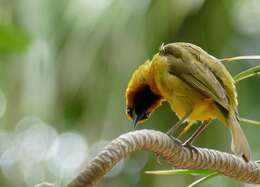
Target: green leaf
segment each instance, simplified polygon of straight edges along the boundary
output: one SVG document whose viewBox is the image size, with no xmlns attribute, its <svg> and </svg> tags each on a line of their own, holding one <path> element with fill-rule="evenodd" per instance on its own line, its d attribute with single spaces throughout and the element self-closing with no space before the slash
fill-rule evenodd
<svg viewBox="0 0 260 187">
<path fill-rule="evenodd" d="M 23 50 L 26 48 L 30 41 L 28 35 L 22 30 L 18 28 L 13 26 L 1 25 L 0 26 L 0 54 L 6 54 Z"/>
<path fill-rule="evenodd" d="M 258 126 L 260 126 L 260 122 L 258 121 L 248 119 L 244 118 L 239 118 L 240 121 L 246 123 Z"/>
<path fill-rule="evenodd" d="M 256 66 L 252 68 L 246 69 L 248 70 L 243 71 L 235 76 L 234 79 L 237 83 L 238 82 L 244 79 L 251 77 L 255 75 L 260 75 L 260 65 L 259 65 L 257 66 Z"/>
<path fill-rule="evenodd" d="M 189 187 L 194 187 L 196 185 L 201 184 L 201 183 L 206 181 L 214 177 L 219 175 L 219 173 L 218 172 L 214 172 L 210 174 L 197 180 L 188 186 Z"/>
<path fill-rule="evenodd" d="M 260 60 L 260 55 L 248 55 L 244 56 L 239 56 L 231 57 L 222 59 L 218 59 L 222 62 L 231 62 L 241 60 Z"/>
<path fill-rule="evenodd" d="M 150 171 L 146 171 L 145 174 L 160 175 L 174 175 L 178 174 L 195 175 L 207 175 L 212 174 L 212 171 L 206 170 L 197 170 L 181 169 L 174 169 L 172 170 L 162 170 Z"/>
</svg>

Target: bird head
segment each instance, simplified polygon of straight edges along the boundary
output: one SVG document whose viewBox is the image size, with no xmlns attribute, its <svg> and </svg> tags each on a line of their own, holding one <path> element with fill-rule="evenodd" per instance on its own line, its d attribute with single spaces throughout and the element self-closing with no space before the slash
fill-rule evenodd
<svg viewBox="0 0 260 187">
<path fill-rule="evenodd" d="M 155 85 L 153 78 L 150 73 L 150 61 L 146 61 L 145 63 L 138 67 L 138 68 L 133 74 L 128 84 L 128 86 L 126 90 L 126 113 L 129 118 L 129 119 L 133 120 L 134 126 L 135 128 L 138 123 L 139 125 L 149 118 L 150 114 L 159 106 L 162 100 L 162 98 L 159 93 L 158 90 Z"/>
</svg>

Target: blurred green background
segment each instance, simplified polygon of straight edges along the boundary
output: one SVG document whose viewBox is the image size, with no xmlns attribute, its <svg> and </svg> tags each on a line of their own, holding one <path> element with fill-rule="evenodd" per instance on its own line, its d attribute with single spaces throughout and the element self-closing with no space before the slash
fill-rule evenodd
<svg viewBox="0 0 260 187">
<path fill-rule="evenodd" d="M 219 58 L 241 55 L 260 54 L 260 0 L 218 0 L 213 1 L 197 0 L 36 0 L 0 0 L 0 187 L 28 187 L 43 181 L 53 182 L 59 186 L 65 186 L 80 170 L 109 141 L 121 134 L 133 130 L 132 123 L 126 118 L 124 94 L 129 78 L 134 70 L 147 59 L 152 57 L 162 43 L 181 41 L 197 44 L 213 55 Z M 109 187 L 151 187 L 186 186 L 198 178 L 191 176 L 152 176 L 143 174 L 145 170 L 170 169 L 167 164 L 159 164 L 154 154 L 141 152 L 133 155 L 118 164 L 98 185 Z M 260 121 L 260 98 L 260 78 L 254 77 L 237 83 L 240 116 Z M 201 146 L 230 152 L 230 133 L 215 120 L 195 144 Z M 140 129 L 147 128 L 165 131 L 178 120 L 165 102 Z M 241 124 L 249 140 L 253 153 L 253 159 L 260 159 L 259 133 L 260 127 L 246 124 Z M 199 186 L 251 186 L 246 184 L 241 184 L 225 177 L 215 177 Z M 226 65 L 233 75 L 245 69 L 257 65 L 260 61 L 240 61 Z"/>
</svg>

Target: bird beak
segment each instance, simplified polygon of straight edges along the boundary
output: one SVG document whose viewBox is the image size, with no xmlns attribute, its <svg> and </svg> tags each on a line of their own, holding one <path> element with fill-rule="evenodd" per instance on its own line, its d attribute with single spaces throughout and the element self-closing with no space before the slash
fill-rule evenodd
<svg viewBox="0 0 260 187">
<path fill-rule="evenodd" d="M 139 120 L 139 116 L 135 114 L 133 120 L 134 127 L 135 129 L 137 125 Z"/>
<path fill-rule="evenodd" d="M 136 128 L 136 127 L 138 123 L 143 117 L 145 114 L 139 114 L 141 115 L 134 114 L 133 119 L 134 128 Z"/>
</svg>

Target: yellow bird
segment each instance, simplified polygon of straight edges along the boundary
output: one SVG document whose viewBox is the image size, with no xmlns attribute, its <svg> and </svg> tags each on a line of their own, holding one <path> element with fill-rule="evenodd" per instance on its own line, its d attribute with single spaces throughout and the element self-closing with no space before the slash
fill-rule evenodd
<svg viewBox="0 0 260 187">
<path fill-rule="evenodd" d="M 139 66 L 130 79 L 126 92 L 126 110 L 128 117 L 134 121 L 134 125 L 144 122 L 155 109 L 159 107 L 162 101 L 167 101 L 180 119 L 178 125 L 186 121 L 190 123 L 201 120 L 202 124 L 185 144 L 191 144 L 195 139 L 207 126 L 208 122 L 214 119 L 218 119 L 231 130 L 232 140 L 231 148 L 234 153 L 242 157 L 247 161 L 250 160 L 250 148 L 246 138 L 239 124 L 237 107 L 238 103 L 236 90 L 233 78 L 222 63 L 216 58 L 210 55 L 198 46 L 188 43 L 171 43 L 160 47 L 159 52 L 150 60 Z"/>
</svg>

